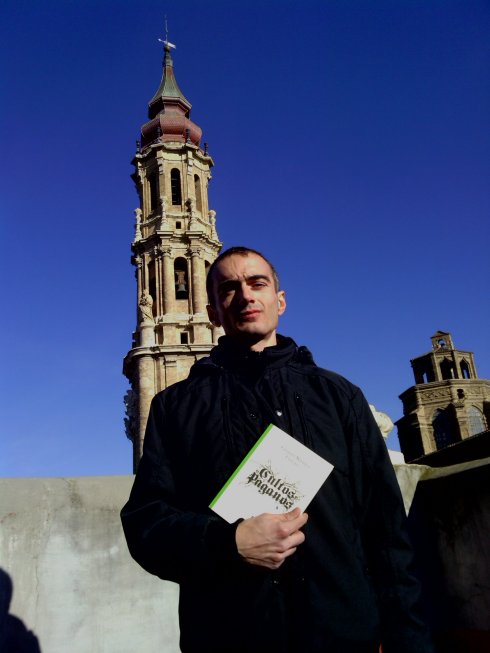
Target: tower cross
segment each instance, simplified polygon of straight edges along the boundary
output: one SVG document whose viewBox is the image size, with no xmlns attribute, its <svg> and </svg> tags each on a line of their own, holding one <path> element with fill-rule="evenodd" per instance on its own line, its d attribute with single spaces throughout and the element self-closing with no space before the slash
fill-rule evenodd
<svg viewBox="0 0 490 653">
<path fill-rule="evenodd" d="M 165 14 L 165 39 L 163 40 L 159 38 L 158 39 L 159 42 L 163 43 L 165 47 L 176 49 L 176 45 L 169 42 L 168 37 L 168 31 L 167 18 Z"/>
</svg>

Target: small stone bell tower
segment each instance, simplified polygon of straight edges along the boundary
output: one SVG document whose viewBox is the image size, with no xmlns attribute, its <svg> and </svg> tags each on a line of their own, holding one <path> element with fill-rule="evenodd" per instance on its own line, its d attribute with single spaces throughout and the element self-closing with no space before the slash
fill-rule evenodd
<svg viewBox="0 0 490 653">
<path fill-rule="evenodd" d="M 171 51 L 174 46 L 166 40 L 164 44 L 163 74 L 159 88 L 149 103 L 149 120 L 142 127 L 133 164 L 136 172 L 132 175 L 139 197 L 139 206 L 135 210 L 135 232 L 132 244 L 132 262 L 136 268 L 137 290 L 137 320 L 131 349 L 125 358 L 123 370 L 131 385 L 126 397 L 126 433 L 133 442 L 135 470 L 141 457 L 145 429 L 151 400 L 156 393 L 170 385 L 187 377 L 192 364 L 209 353 L 221 332 L 209 323 L 207 315 L 205 281 L 208 267 L 217 256 L 222 245 L 217 235 L 215 213 L 208 205 L 208 189 L 213 161 L 208 153 L 206 144 L 201 148 L 201 128 L 190 119 L 191 105 L 178 86 L 174 73 Z"/>
<path fill-rule="evenodd" d="M 450 332 L 437 331 L 431 338 L 432 351 L 415 358 L 411 362 L 416 384 L 408 389 L 400 395 L 404 410 L 404 416 L 396 422 L 401 449 L 407 462 L 415 461 L 425 455 L 439 450 L 483 432 L 488 429 L 490 420 L 490 381 L 478 378 L 472 352 L 455 349 Z"/>
</svg>

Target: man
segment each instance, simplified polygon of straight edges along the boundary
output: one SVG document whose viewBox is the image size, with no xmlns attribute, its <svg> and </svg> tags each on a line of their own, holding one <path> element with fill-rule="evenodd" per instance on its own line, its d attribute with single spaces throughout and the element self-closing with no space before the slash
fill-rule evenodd
<svg viewBox="0 0 490 653">
<path fill-rule="evenodd" d="M 278 318 L 285 312 L 286 300 L 272 264 L 258 251 L 239 247 L 224 251 L 211 266 L 207 280 L 210 320 L 226 332 L 208 358 L 194 365 L 188 378 L 159 393 L 152 402 L 141 461 L 129 500 L 121 515 L 131 555 L 149 572 L 180 584 L 181 650 L 185 653 L 377 653 L 381 642 L 384 653 L 426 653 L 432 650 L 424 628 L 413 610 L 418 598 L 418 586 L 407 570 L 412 555 L 404 529 L 405 516 L 397 482 L 382 438 L 361 391 L 340 376 L 317 367 L 307 349 L 277 334 Z M 284 515 L 262 514 L 230 525 L 208 509 L 208 505 L 271 421 L 333 464 L 335 468 L 311 503 L 307 515 L 295 510 Z"/>
</svg>

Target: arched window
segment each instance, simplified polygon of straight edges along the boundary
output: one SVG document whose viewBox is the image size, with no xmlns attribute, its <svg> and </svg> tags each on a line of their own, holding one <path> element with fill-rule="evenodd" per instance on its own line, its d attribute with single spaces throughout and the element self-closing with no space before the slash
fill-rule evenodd
<svg viewBox="0 0 490 653">
<path fill-rule="evenodd" d="M 195 198 L 196 200 L 196 209 L 200 212 L 202 213 L 202 203 L 201 188 L 201 184 L 200 179 L 198 175 L 194 175 Z"/>
<path fill-rule="evenodd" d="M 187 268 L 187 263 L 186 258 L 180 257 L 175 260 L 174 266 L 175 284 L 175 295 L 176 299 L 188 299 L 189 293 L 188 275 Z"/>
<path fill-rule="evenodd" d="M 470 374 L 469 367 L 468 363 L 463 359 L 460 364 L 461 373 L 463 379 L 468 379 L 470 378 Z"/>
<path fill-rule="evenodd" d="M 475 406 L 470 406 L 468 409 L 469 431 L 469 435 L 475 435 L 484 431 L 485 431 L 485 423 L 483 415 L 481 411 Z"/>
<path fill-rule="evenodd" d="M 455 378 L 455 371 L 454 366 L 452 361 L 446 358 L 440 363 L 440 368 L 443 380 L 447 380 Z"/>
<path fill-rule="evenodd" d="M 434 435 L 436 446 L 438 450 L 443 448 L 454 442 L 455 438 L 452 432 L 451 421 L 447 410 L 442 409 L 438 409 L 433 413 L 432 423 L 434 431 Z"/>
<path fill-rule="evenodd" d="M 423 384 L 432 382 L 435 380 L 434 369 L 431 361 L 426 357 L 422 358 L 411 362 L 414 373 L 416 384 Z"/>
<path fill-rule="evenodd" d="M 177 168 L 172 168 L 171 173 L 171 187 L 172 205 L 181 205 L 182 203 L 181 181 L 180 172 Z"/>
<path fill-rule="evenodd" d="M 150 200 L 149 213 L 158 209 L 159 189 L 158 179 L 158 175 L 156 172 L 152 172 L 148 177 L 149 188 L 150 190 Z"/>
</svg>

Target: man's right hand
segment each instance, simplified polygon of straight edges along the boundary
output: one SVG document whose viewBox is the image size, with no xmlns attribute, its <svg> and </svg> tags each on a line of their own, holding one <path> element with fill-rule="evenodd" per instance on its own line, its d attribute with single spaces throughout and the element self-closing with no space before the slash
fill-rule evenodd
<svg viewBox="0 0 490 653">
<path fill-rule="evenodd" d="M 248 563 L 272 569 L 278 569 L 287 557 L 293 554 L 297 548 L 305 539 L 304 533 L 300 529 L 307 523 L 308 515 L 297 508 L 290 512 L 279 515 L 270 513 L 266 513 L 241 521 L 236 530 L 236 541 L 238 552 Z"/>
</svg>

